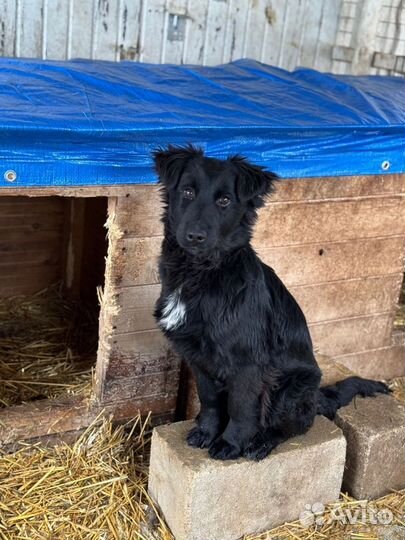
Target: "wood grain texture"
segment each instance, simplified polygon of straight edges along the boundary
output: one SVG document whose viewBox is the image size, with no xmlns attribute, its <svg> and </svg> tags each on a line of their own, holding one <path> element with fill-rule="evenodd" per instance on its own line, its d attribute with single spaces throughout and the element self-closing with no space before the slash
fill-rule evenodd
<svg viewBox="0 0 405 540">
<path fill-rule="evenodd" d="M 95 382 L 95 394 L 101 402 L 120 400 L 124 396 L 130 398 L 161 393 L 174 399 L 177 395 L 178 377 L 178 363 L 169 349 L 166 341 L 160 332 L 155 332 L 137 335 L 133 334 L 124 336 L 117 335 L 116 318 L 121 309 L 120 304 L 122 297 L 116 285 L 116 275 L 121 272 L 124 276 L 126 269 L 124 262 L 127 253 L 122 247 L 121 237 L 123 233 L 117 224 L 116 219 L 119 202 L 116 198 L 110 198 L 108 206 L 108 235 L 109 243 L 106 264 L 105 283 L 100 315 L 99 340 L 99 346 Z"/>
<path fill-rule="evenodd" d="M 405 174 L 383 174 L 385 175 L 308 178 L 301 179 L 293 178 L 280 180 L 276 191 L 271 197 L 271 202 L 285 201 L 330 199 L 350 197 L 368 197 L 382 195 L 391 195 L 405 194 Z M 101 196 L 134 198 L 141 203 L 142 216 L 147 216 L 153 210 L 152 218 L 158 220 L 158 215 L 155 211 L 160 211 L 161 205 L 156 184 L 139 184 L 115 185 L 107 186 L 68 187 L 64 186 L 54 187 L 20 188 L 1 186 L 0 191 L 0 202 L 2 195 L 7 196 L 45 197 L 50 196 L 94 197 Z"/>
<path fill-rule="evenodd" d="M 321 353 L 340 356 L 390 346 L 393 314 L 399 291 L 405 241 L 404 176 L 374 178 L 356 177 L 350 179 L 300 180 L 281 182 L 276 195 L 260 213 L 254 244 L 259 255 L 274 268 L 299 301 L 307 314 L 315 346 Z M 174 384 L 165 388 L 174 393 L 180 365 L 162 334 L 156 327 L 152 317 L 153 305 L 160 291 L 157 262 L 161 247 L 160 199 L 157 186 L 140 186 L 125 197 L 111 198 L 109 208 L 109 252 L 107 260 L 106 285 L 101 320 L 101 331 L 97 379 L 98 397 L 102 400 L 118 399 L 120 386 L 126 396 L 139 395 L 142 376 L 147 393 L 157 390 L 147 373 L 154 373 L 157 380 L 172 372 Z"/>
<path fill-rule="evenodd" d="M 0 197 L 0 296 L 7 297 L 22 294 L 33 294 L 62 278 L 64 214 L 64 200 L 56 198 L 48 198 L 31 200 L 23 197 Z"/>
<path fill-rule="evenodd" d="M 373 315 L 342 319 L 323 323 L 318 323 L 310 325 L 310 332 L 314 345 L 316 351 L 334 358 L 338 356 L 355 352 L 363 352 L 370 349 L 378 348 L 391 345 L 391 341 L 394 313 L 386 313 L 378 315 Z"/>
<path fill-rule="evenodd" d="M 334 359 L 347 367 L 360 376 L 380 380 L 382 379 L 387 380 L 397 377 L 401 377 L 405 376 L 405 344 L 393 344 L 386 347 L 368 350 L 361 352 L 356 352 L 340 356 L 336 356 Z"/>
<path fill-rule="evenodd" d="M 399 292 L 402 281 L 402 273 L 391 275 L 338 281 L 291 287 L 290 291 L 299 303 L 309 323 L 324 322 L 337 319 L 385 312 L 391 310 L 398 300 Z M 160 284 L 122 288 L 118 290 L 120 310 L 114 320 L 117 334 L 156 329 L 156 325 L 153 315 L 154 305 L 160 293 Z"/>
<path fill-rule="evenodd" d="M 305 285 L 335 280 L 400 273 L 403 269 L 403 257 L 405 240 L 403 236 L 394 237 L 362 239 L 356 239 L 343 242 L 316 242 L 312 244 L 262 248 L 256 250 L 265 263 L 273 267 L 287 286 Z M 116 264 L 111 270 L 111 278 L 117 288 L 138 285 L 155 284 L 159 282 L 157 263 L 161 247 L 162 237 L 143 238 L 122 238 L 117 241 Z"/>
<path fill-rule="evenodd" d="M 98 417 L 112 415 L 115 420 L 119 421 L 128 420 L 134 417 L 139 413 L 146 416 L 152 410 L 156 416 L 163 415 L 168 419 L 173 419 L 176 402 L 173 396 L 159 395 L 143 397 L 139 400 L 135 399 L 127 400 L 117 400 L 113 403 L 106 403 L 100 404 L 95 401 L 82 400 L 77 398 L 72 398 L 64 400 L 45 400 L 7 408 L 0 410 L 0 447 L 2 448 L 17 441 L 49 436 L 60 433 L 79 430 L 87 427 Z"/>
<path fill-rule="evenodd" d="M 323 219 L 327 213 L 327 219 L 334 219 L 334 214 L 329 215 L 329 209 L 332 207 L 343 221 L 348 213 L 357 216 L 358 206 L 364 202 L 366 206 L 379 207 L 381 213 L 392 205 L 398 205 L 400 209 L 404 207 L 405 185 L 405 175 L 388 175 L 386 176 L 365 177 L 360 176 L 352 177 L 284 180 L 279 183 L 276 191 L 262 212 L 272 223 L 278 220 L 280 213 L 282 218 L 288 219 L 288 205 L 282 206 L 274 206 L 274 220 L 269 211 L 275 203 L 288 202 L 312 203 L 319 202 L 321 206 L 304 205 L 301 210 L 302 220 L 306 219 L 305 213 L 310 215 L 310 219 L 320 209 L 321 214 L 317 220 Z M 144 237 L 157 236 L 162 235 L 162 225 L 160 221 L 161 209 L 161 202 L 158 186 L 139 185 L 124 199 L 120 199 L 120 207 L 117 223 L 128 235 Z M 294 228 L 299 227 L 298 219 L 301 214 L 296 214 Z M 375 199 L 380 197 L 383 199 L 375 202 Z M 341 205 L 332 205 L 338 201 Z"/>
</svg>

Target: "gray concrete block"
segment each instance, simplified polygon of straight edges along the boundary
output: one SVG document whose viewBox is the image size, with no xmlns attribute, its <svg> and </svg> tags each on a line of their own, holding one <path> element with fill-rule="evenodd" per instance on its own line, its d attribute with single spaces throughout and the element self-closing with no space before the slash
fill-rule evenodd
<svg viewBox="0 0 405 540">
<path fill-rule="evenodd" d="M 185 438 L 194 422 L 183 422 L 159 427 L 154 430 L 152 441 L 149 482 L 149 493 L 162 511 L 167 522 L 177 540 L 235 540 L 246 534 L 266 530 L 288 521 L 297 519 L 306 506 L 319 502 L 325 504 L 339 498 L 345 458 L 346 442 L 339 428 L 325 418 L 317 417 L 313 426 L 308 433 L 290 440 L 276 448 L 271 455 L 261 462 L 254 462 L 244 459 L 223 462 L 210 459 L 206 450 L 199 450 L 188 447 Z"/>
<path fill-rule="evenodd" d="M 343 485 L 343 490 L 360 499 L 373 499 L 388 493 L 393 489 L 401 489 L 405 487 L 405 407 L 395 400 L 392 396 L 381 395 L 374 398 L 356 398 L 352 403 L 338 411 L 335 421 L 342 430 L 347 440 L 347 457 Z"/>
</svg>

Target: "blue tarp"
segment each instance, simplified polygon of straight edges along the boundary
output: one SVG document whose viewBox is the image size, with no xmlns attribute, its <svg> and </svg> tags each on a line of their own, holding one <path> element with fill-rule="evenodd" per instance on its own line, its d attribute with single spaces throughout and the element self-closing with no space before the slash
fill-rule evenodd
<svg viewBox="0 0 405 540">
<path fill-rule="evenodd" d="M 289 72 L 249 60 L 242 60 L 216 67 L 159 65 L 125 62 L 120 63 L 80 60 L 62 62 L 2 58 L 0 62 L 0 187 L 11 187 L 2 177 L 6 170 L 16 171 L 17 178 L 13 185 L 21 187 L 43 186 L 147 183 L 156 181 L 152 168 L 150 151 L 159 145 L 193 143 L 206 149 L 209 155 L 221 158 L 237 153 L 276 172 L 282 177 L 309 177 L 391 173 L 405 173 L 405 82 L 401 78 L 368 76 L 337 76 L 304 69 Z"/>
</svg>

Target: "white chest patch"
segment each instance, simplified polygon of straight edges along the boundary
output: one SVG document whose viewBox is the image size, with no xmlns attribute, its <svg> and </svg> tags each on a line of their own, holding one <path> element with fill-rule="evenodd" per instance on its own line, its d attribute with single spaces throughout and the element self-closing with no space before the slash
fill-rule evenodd
<svg viewBox="0 0 405 540">
<path fill-rule="evenodd" d="M 162 327 L 167 330 L 173 330 L 177 328 L 186 321 L 186 306 L 181 300 L 180 294 L 182 290 L 178 289 L 168 296 L 166 300 L 165 306 L 162 311 L 162 317 L 159 322 Z"/>
</svg>

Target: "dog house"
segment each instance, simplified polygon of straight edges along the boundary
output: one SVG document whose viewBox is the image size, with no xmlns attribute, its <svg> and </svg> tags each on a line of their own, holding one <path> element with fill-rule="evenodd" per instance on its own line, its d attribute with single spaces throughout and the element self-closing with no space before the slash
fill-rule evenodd
<svg viewBox="0 0 405 540">
<path fill-rule="evenodd" d="M 2 170 L 0 184 L 0 296 L 6 298 L 34 294 L 58 282 L 64 296 L 74 298 L 77 306 L 90 305 L 99 322 L 86 336 L 98 342 L 90 396 L 70 395 L 24 402 L 0 409 L 0 444 L 7 445 L 26 438 L 65 436 L 84 428 L 104 410 L 120 421 L 151 410 L 158 422 L 173 418 L 186 383 L 178 360 L 152 318 L 153 306 L 160 290 L 157 263 L 161 242 L 160 201 L 150 153 L 158 145 L 194 143 L 218 159 L 237 153 L 280 174 L 279 189 L 260 213 L 254 237 L 255 248 L 266 263 L 272 265 L 296 297 L 307 316 L 316 350 L 337 360 L 363 376 L 387 378 L 405 374 L 405 341 L 403 333 L 395 332 L 393 323 L 403 277 L 405 246 L 405 88 L 402 80 L 395 78 L 332 76 L 305 69 L 291 73 L 247 60 L 216 67 L 205 67 L 81 61 L 61 62 L 7 59 L 0 60 L 0 150 Z"/>
</svg>

